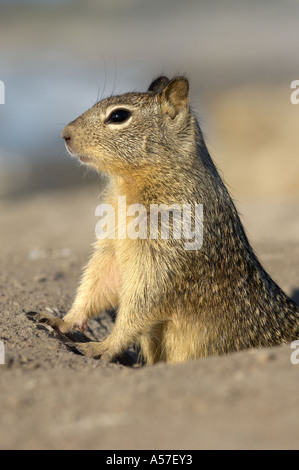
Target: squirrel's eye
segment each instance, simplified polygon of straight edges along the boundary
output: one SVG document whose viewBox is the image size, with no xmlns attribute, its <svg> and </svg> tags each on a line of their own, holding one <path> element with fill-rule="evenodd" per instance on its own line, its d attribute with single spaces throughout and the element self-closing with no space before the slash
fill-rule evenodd
<svg viewBox="0 0 299 470">
<path fill-rule="evenodd" d="M 116 124 L 120 123 L 124 123 L 127 119 L 128 120 L 131 115 L 131 113 L 129 110 L 123 109 L 116 109 L 111 113 L 106 121 L 106 123 Z"/>
</svg>

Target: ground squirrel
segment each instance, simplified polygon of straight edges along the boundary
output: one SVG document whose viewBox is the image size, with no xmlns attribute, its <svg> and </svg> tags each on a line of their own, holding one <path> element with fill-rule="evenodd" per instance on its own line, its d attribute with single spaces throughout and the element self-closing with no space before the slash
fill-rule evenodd
<svg viewBox="0 0 299 470">
<path fill-rule="evenodd" d="M 90 357 L 117 357 L 132 344 L 139 344 L 145 362 L 149 365 L 161 360 L 174 363 L 207 356 L 224 354 L 252 347 L 272 346 L 299 338 L 299 307 L 279 288 L 262 267 L 250 245 L 233 202 L 212 161 L 196 118 L 189 105 L 189 83 L 185 77 L 177 77 L 171 80 L 160 77 L 153 81 L 146 93 L 132 92 L 104 99 L 66 126 L 62 133 L 68 151 L 88 166 L 109 175 L 110 182 L 106 191 L 106 202 L 116 208 L 118 196 L 125 196 L 127 205 L 142 204 L 148 212 L 151 204 L 164 204 L 168 207 L 174 204 L 203 204 L 203 240 L 200 249 L 186 250 L 183 238 L 154 239 L 146 238 L 113 237 L 96 241 L 94 253 L 86 268 L 72 308 L 63 319 L 43 314 L 40 319 L 48 322 L 63 333 L 76 329 L 84 330 L 89 319 L 104 310 L 115 308 L 117 315 L 112 333 L 102 342 L 75 343 L 78 351 Z"/>
</svg>

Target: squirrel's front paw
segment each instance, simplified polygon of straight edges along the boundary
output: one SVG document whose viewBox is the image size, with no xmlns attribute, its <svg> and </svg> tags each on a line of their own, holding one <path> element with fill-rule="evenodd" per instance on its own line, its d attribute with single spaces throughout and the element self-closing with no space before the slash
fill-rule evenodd
<svg viewBox="0 0 299 470">
<path fill-rule="evenodd" d="M 66 344 L 69 348 L 75 352 L 83 355 L 87 357 L 99 359 L 100 358 L 109 361 L 111 360 L 111 357 L 107 354 L 107 350 L 103 347 L 103 343 L 99 342 L 94 342 L 90 341 L 92 342 L 82 343 L 74 342 L 70 343 L 70 342 L 66 343 Z"/>
<path fill-rule="evenodd" d="M 35 313 L 34 316 L 34 320 L 38 322 L 39 323 L 44 323 L 50 326 L 61 333 L 64 334 L 68 333 L 74 330 L 78 330 L 83 331 L 86 329 L 86 323 L 88 322 L 83 322 L 81 325 L 77 324 L 66 321 L 65 320 L 53 315 L 45 313 Z M 33 317 L 33 312 L 29 312 L 28 315 L 29 316 Z"/>
<path fill-rule="evenodd" d="M 44 323 L 52 327 L 53 328 L 62 332 L 61 329 L 65 328 L 66 326 L 63 320 L 56 316 L 50 314 L 44 313 L 32 312 L 28 312 L 27 315 L 39 323 Z"/>
</svg>

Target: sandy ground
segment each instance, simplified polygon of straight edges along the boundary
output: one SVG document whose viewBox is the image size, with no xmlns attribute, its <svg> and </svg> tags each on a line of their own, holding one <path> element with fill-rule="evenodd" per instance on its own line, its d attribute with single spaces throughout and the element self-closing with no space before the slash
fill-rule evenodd
<svg viewBox="0 0 299 470">
<path fill-rule="evenodd" d="M 79 279 L 82 265 L 86 262 L 94 236 L 96 196 L 96 190 L 85 185 L 75 191 L 37 194 L 17 201 L 0 202 L 1 225 L 0 322 L 0 338 L 5 344 L 5 364 L 0 366 L 0 449 L 252 449 L 298 449 L 299 365 L 292 365 L 290 344 L 271 349 L 245 351 L 237 354 L 174 365 L 161 364 L 151 367 L 137 366 L 133 352 L 127 356 L 127 363 L 110 364 L 76 355 L 64 345 L 65 339 L 46 326 L 37 324 L 25 313 L 54 310 L 62 316 L 71 305 Z M 239 206 L 256 252 L 275 280 L 299 302 L 299 227 L 298 200 L 278 201 L 265 199 L 240 201 Z M 110 315 L 105 314 L 91 322 L 85 335 L 91 339 L 104 337 L 113 326 Z"/>
</svg>

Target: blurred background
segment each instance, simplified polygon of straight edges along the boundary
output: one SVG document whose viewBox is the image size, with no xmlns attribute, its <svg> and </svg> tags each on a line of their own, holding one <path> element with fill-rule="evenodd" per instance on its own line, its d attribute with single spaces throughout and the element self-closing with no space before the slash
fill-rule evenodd
<svg viewBox="0 0 299 470">
<path fill-rule="evenodd" d="M 177 74 L 186 74 L 190 81 L 192 106 L 196 111 L 207 140 L 208 148 L 235 198 L 249 197 L 296 198 L 299 194 L 299 105 L 293 105 L 290 100 L 292 80 L 299 79 L 298 58 L 299 28 L 299 0 L 159 0 L 0 0 L 0 79 L 5 83 L 5 104 L 0 104 L 0 196 L 4 198 L 19 197 L 32 192 L 89 184 L 98 184 L 98 178 L 77 165 L 66 153 L 60 134 L 63 126 L 105 96 L 135 90 L 144 91 L 154 77 L 162 73 L 171 77 Z"/>
</svg>

